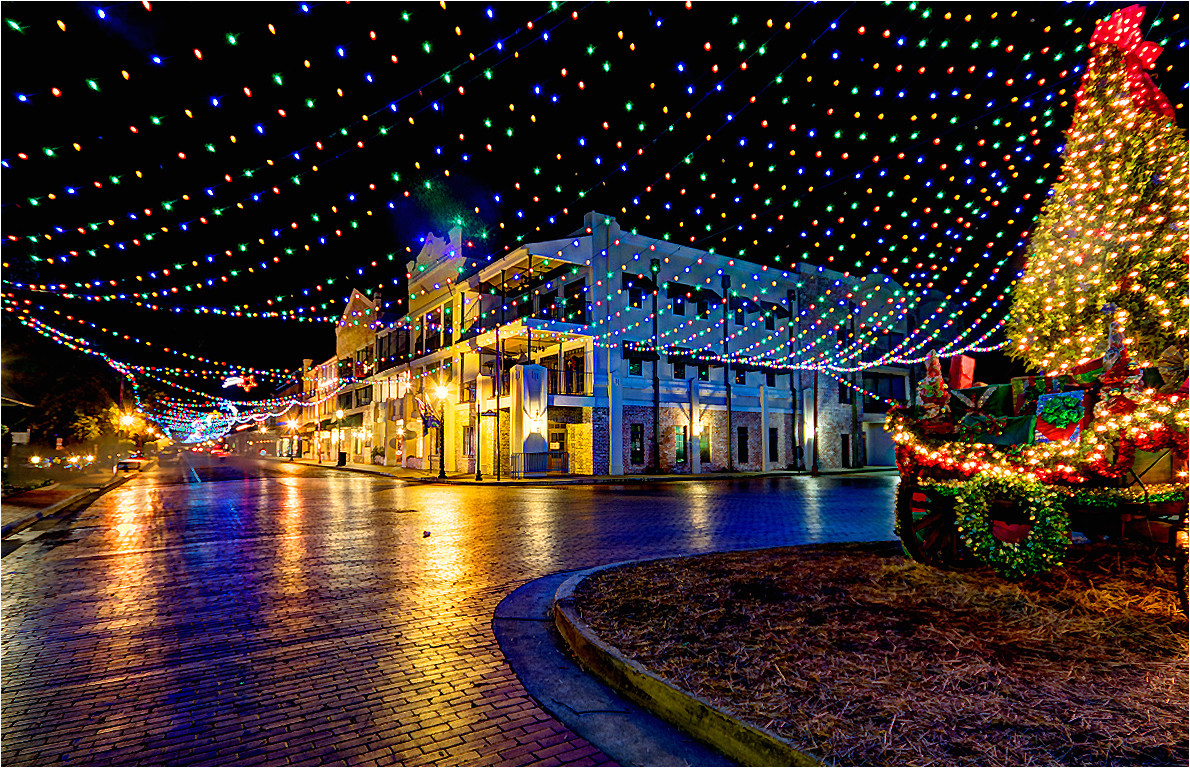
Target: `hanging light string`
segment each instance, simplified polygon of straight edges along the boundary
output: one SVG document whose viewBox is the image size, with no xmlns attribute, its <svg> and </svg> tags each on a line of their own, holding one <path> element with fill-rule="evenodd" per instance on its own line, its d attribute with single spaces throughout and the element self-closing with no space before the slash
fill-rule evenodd
<svg viewBox="0 0 1190 768">
<path fill-rule="evenodd" d="M 311 140 L 297 150 L 286 154 L 293 156 L 297 162 L 301 162 L 300 153 L 322 148 L 321 141 L 330 141 L 348 135 L 349 129 L 353 129 L 373 118 L 386 112 L 397 112 L 400 103 L 420 95 L 426 90 L 441 81 L 449 85 L 458 71 L 477 61 L 479 57 L 494 51 L 503 52 L 505 40 L 501 40 L 455 64 L 444 74 L 435 77 L 410 90 L 395 101 L 390 101 L 335 131 L 317 140 Z M 202 189 L 207 197 L 213 198 L 217 196 L 216 190 L 231 184 L 230 174 L 224 174 L 222 180 Z M 509 40 L 532 30 L 535 22 L 539 22 L 554 11 L 550 10 L 540 15 L 515 31 Z M 83 230 L 80 234 L 85 234 L 87 229 L 97 229 L 98 224 L 92 224 L 85 227 L 57 225 L 54 230 L 61 234 L 71 231 Z M 250 178 L 255 174 L 262 172 L 274 164 L 272 159 L 258 164 L 255 168 L 243 171 L 243 177 Z M 255 133 L 262 136 L 266 135 L 265 122 L 257 122 L 247 131 L 248 135 Z M 427 102 L 413 111 L 413 116 L 432 108 L 433 97 L 425 97 Z M 69 195 L 77 194 L 80 189 L 87 188 L 87 185 L 77 184 L 64 187 L 63 191 Z M 489 71 L 503 63 L 516 58 L 511 54 L 505 54 L 494 64 L 489 67 Z M 47 195 L 28 199 L 32 205 L 37 205 L 44 199 L 56 199 L 57 193 L 50 193 L 54 198 Z M 540 40 L 540 35 L 534 35 L 529 41 L 516 50 L 517 54 Z M 173 205 L 179 201 L 176 199 L 162 202 L 155 207 L 170 211 Z M 28 236 L 31 240 L 52 239 L 52 234 L 45 232 Z M 136 219 L 141 209 L 121 214 L 120 219 L 129 218 Z M 208 141 L 203 145 L 208 153 L 216 152 L 214 141 Z M 172 155 L 179 160 L 185 160 L 188 156 L 186 152 L 180 151 Z M 572 16 L 566 16 L 555 24 L 551 31 L 569 20 L 573 20 Z M 112 176 L 108 180 L 118 185 L 121 178 L 128 174 Z M 354 150 L 351 146 L 331 159 L 337 159 Z M 384 130 L 371 133 L 370 138 L 382 135 L 387 135 L 387 126 Z M 185 230 L 187 224 L 192 224 L 200 219 L 196 218 L 179 224 Z M 288 115 L 284 109 L 278 109 L 278 117 L 282 119 Z M 212 108 L 216 108 L 220 105 L 217 98 L 211 97 Z M 244 95 L 251 99 L 251 89 L 245 86 Z M 306 99 L 306 108 L 313 108 L 313 99 Z M 132 133 L 138 134 L 139 130 L 135 124 L 129 127 Z M 102 188 L 103 184 L 97 181 L 92 184 L 96 189 Z M 363 139 L 358 139 L 356 149 L 362 149 Z M 188 199 L 190 193 L 177 195 L 177 198 Z M 143 178 L 141 171 L 135 171 L 136 178 Z M 285 80 L 279 75 L 273 75 L 274 83 L 278 79 Z M 52 149 L 48 155 L 43 149 L 42 155 L 54 156 Z M 236 138 L 233 133 L 230 138 L 232 143 L 236 143 Z M 77 141 L 72 145 L 80 148 L 76 151 L 81 151 L 81 146 Z M 336 91 L 342 98 L 342 87 Z M 241 198 L 238 202 L 247 202 L 248 198 Z M 482 75 L 476 75 L 471 78 L 470 82 Z M 6 159 L 4 165 L 10 164 Z M 113 222 L 116 216 L 110 217 Z M 195 194 L 201 199 L 201 195 Z"/>
</svg>

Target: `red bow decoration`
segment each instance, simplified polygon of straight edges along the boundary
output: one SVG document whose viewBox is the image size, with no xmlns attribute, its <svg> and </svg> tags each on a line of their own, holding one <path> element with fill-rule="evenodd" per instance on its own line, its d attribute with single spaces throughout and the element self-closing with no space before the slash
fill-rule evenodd
<svg viewBox="0 0 1190 768">
<path fill-rule="evenodd" d="M 1128 87 L 1133 103 L 1139 110 L 1146 111 L 1172 119 L 1175 112 L 1166 96 L 1156 86 L 1145 70 L 1152 69 L 1163 48 L 1155 43 L 1144 40 L 1139 26 L 1146 9 L 1140 5 L 1134 5 L 1113 12 L 1107 20 L 1098 22 L 1091 38 L 1093 44 L 1112 44 L 1124 54 Z"/>
</svg>

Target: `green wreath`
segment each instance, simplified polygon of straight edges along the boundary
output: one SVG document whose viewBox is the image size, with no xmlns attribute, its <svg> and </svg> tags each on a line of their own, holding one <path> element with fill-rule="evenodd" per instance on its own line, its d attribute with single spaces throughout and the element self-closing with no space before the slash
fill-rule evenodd
<svg viewBox="0 0 1190 768">
<path fill-rule="evenodd" d="M 978 559 L 1005 576 L 1015 578 L 1041 573 L 1062 565 L 1062 558 L 1069 544 L 1068 519 L 1061 502 L 1061 496 L 1056 490 L 1037 481 L 1014 477 L 1000 477 L 986 475 L 977 478 L 966 485 L 957 497 L 955 510 L 959 534 Z M 998 538 L 993 531 L 994 522 L 989 515 L 990 502 L 994 499 L 1004 499 L 1018 504 L 1029 529 L 1022 539 L 1011 543 Z"/>
</svg>

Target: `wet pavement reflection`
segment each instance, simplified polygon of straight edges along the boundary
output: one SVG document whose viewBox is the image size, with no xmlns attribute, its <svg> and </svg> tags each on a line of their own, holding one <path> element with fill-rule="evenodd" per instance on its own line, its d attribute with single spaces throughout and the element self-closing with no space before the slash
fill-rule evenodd
<svg viewBox="0 0 1190 768">
<path fill-rule="evenodd" d="M 893 539 L 893 475 L 547 487 L 433 486 L 291 464 L 187 458 L 182 465 L 146 472 L 3 558 L 2 762 L 25 765 L 360 763 L 439 764 L 601 764 L 607 757 L 545 713 L 529 698 L 504 661 L 490 629 L 494 606 L 517 586 L 538 576 L 620 560 L 814 542 Z"/>
</svg>

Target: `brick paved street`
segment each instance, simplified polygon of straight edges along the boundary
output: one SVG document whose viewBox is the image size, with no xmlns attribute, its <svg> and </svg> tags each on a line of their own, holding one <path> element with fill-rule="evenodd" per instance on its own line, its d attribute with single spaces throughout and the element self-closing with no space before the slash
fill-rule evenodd
<svg viewBox="0 0 1190 768">
<path fill-rule="evenodd" d="M 493 609 L 514 588 L 541 575 L 627 559 L 812 542 L 891 539 L 894 478 L 887 475 L 601 486 L 479 488 L 423 485 L 311 467 L 243 462 L 214 467 L 159 469 L 137 477 L 3 558 L 2 762 L 6 765 L 131 764 L 605 764 L 607 757 L 541 710 L 524 690 L 501 655 L 491 628 Z"/>
</svg>

